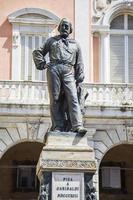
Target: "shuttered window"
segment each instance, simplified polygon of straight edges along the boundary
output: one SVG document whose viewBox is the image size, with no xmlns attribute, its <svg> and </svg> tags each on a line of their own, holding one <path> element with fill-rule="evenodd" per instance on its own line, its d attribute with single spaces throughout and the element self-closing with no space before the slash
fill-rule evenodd
<svg viewBox="0 0 133 200">
<path fill-rule="evenodd" d="M 125 55 L 124 46 L 124 36 L 122 36 L 112 35 L 110 39 L 111 41 L 111 49 L 110 53 L 111 57 L 111 71 L 110 69 L 111 77 L 111 81 L 114 82 L 125 82 L 125 65 L 124 67 L 125 60 L 124 53 Z"/>
<path fill-rule="evenodd" d="M 17 189 L 22 190 L 20 189 L 26 190 L 28 189 L 35 190 L 37 186 L 37 179 L 35 171 L 35 167 L 29 166 L 18 166 L 17 169 Z"/>
<path fill-rule="evenodd" d="M 128 49 L 129 55 L 128 53 L 129 67 L 129 82 L 132 83 L 133 81 L 133 36 L 129 36 L 128 39 Z"/>
<path fill-rule="evenodd" d="M 8 18 L 9 21 L 12 25 L 12 61 L 11 76 L 12 80 L 17 81 L 23 80 L 26 81 L 46 81 L 46 70 L 40 71 L 36 70 L 32 57 L 32 54 L 33 50 L 42 47 L 44 41 L 48 38 L 55 35 L 57 25 L 59 24 L 60 19 L 56 15 L 49 11 L 44 9 L 36 8 L 22 8 L 24 9 L 17 10 L 9 15 Z M 47 62 L 49 61 L 47 55 L 47 59 L 45 56 Z"/>
<path fill-rule="evenodd" d="M 47 38 L 40 35 L 28 35 L 24 34 L 26 35 L 21 35 L 21 80 L 30 80 L 45 81 L 46 79 L 46 71 L 40 71 L 36 69 L 34 64 L 32 54 L 33 50 L 39 48 L 45 41 L 46 39 Z"/>
<path fill-rule="evenodd" d="M 121 15 L 117 17 L 111 22 L 110 26 L 111 30 L 110 39 L 110 81 L 116 83 L 133 83 L 133 58 L 132 54 L 133 50 L 133 16 L 132 16 L 125 14 L 126 15 Z"/>
<path fill-rule="evenodd" d="M 105 188 L 109 188 L 120 189 L 121 187 L 121 178 L 120 167 L 102 167 L 102 187 Z"/>
</svg>

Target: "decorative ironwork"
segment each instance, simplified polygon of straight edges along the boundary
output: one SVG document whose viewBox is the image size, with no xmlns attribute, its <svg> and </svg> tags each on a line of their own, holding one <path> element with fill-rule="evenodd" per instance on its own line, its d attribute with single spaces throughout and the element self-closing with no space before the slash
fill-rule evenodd
<svg viewBox="0 0 133 200">
<path fill-rule="evenodd" d="M 40 185 L 41 183 L 40 188 L 40 192 L 38 200 L 51 200 L 51 194 L 52 180 L 52 172 L 45 172 L 42 176 L 41 182 Z"/>
<path fill-rule="evenodd" d="M 93 185 L 93 180 L 92 182 L 93 174 L 87 173 L 84 174 L 84 178 L 85 192 L 85 200 L 97 200 L 96 194 L 96 190 L 94 186 Z"/>
</svg>

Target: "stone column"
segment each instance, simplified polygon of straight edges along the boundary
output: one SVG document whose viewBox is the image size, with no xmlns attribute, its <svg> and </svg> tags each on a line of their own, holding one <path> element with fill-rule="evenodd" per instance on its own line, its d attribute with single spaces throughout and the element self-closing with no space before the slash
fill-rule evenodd
<svg viewBox="0 0 133 200">
<path fill-rule="evenodd" d="M 101 81 L 105 83 L 109 83 L 110 81 L 110 47 L 109 49 L 110 45 L 110 37 L 109 33 L 105 33 L 107 32 L 101 34 L 101 45 L 102 43 L 101 50 Z"/>
<path fill-rule="evenodd" d="M 90 45 L 91 37 L 91 21 L 90 23 L 91 15 L 91 1 L 89 0 L 75 0 L 75 38 L 79 43 L 81 47 L 84 64 L 85 68 L 84 67 L 85 75 L 85 80 L 83 80 L 87 83 L 90 82 L 91 76 L 91 52 L 90 48 L 91 44 Z"/>
</svg>

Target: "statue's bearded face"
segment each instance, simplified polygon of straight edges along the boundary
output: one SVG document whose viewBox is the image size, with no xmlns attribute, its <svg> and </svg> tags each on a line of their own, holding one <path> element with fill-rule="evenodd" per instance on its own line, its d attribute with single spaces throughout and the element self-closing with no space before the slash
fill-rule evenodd
<svg viewBox="0 0 133 200">
<path fill-rule="evenodd" d="M 70 32 L 70 23 L 66 21 L 65 22 L 64 20 L 60 26 L 60 30 L 59 31 L 61 36 L 65 38 L 69 36 Z"/>
</svg>

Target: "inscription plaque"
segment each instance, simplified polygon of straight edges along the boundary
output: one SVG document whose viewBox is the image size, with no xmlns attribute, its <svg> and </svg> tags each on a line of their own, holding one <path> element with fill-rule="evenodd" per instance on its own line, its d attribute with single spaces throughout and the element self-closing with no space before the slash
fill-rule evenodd
<svg viewBox="0 0 133 200">
<path fill-rule="evenodd" d="M 82 173 L 77 173 L 59 172 L 53 172 L 52 175 L 52 200 L 79 200 L 84 199 L 84 174 Z"/>
</svg>

